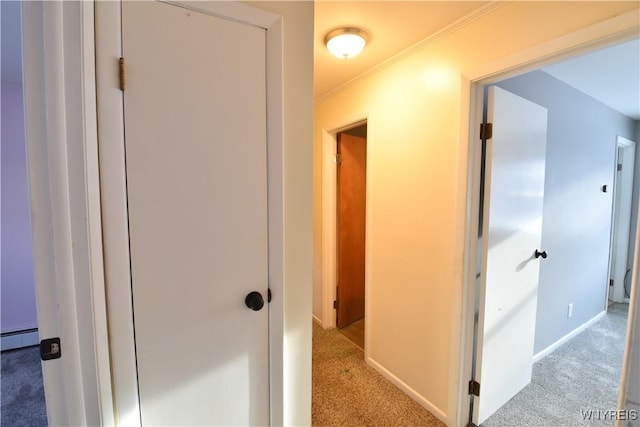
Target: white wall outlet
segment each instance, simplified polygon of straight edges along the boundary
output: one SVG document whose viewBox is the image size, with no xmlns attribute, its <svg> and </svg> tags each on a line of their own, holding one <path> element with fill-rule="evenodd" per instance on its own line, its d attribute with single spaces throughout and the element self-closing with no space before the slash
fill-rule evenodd
<svg viewBox="0 0 640 427">
<path fill-rule="evenodd" d="M 573 313 L 573 303 L 569 303 L 571 304 L 568 304 L 567 317 L 570 318 L 572 317 Z"/>
</svg>

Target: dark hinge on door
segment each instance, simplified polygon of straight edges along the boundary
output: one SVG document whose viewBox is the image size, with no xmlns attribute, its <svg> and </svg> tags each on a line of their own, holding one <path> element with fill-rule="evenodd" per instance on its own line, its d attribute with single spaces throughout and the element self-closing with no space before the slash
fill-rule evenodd
<svg viewBox="0 0 640 427">
<path fill-rule="evenodd" d="M 469 381 L 469 394 L 476 395 L 474 396 L 479 396 L 480 392 L 480 385 L 477 381 L 473 380 Z"/>
<path fill-rule="evenodd" d="M 483 140 L 487 140 L 492 138 L 492 123 L 482 123 L 480 126 L 480 139 Z"/>
<path fill-rule="evenodd" d="M 125 65 L 124 58 L 120 57 L 122 58 L 119 58 L 119 80 L 120 90 L 124 91 L 125 89 Z"/>
<path fill-rule="evenodd" d="M 338 308 L 338 301 L 336 300 L 334 300 L 333 304 L 333 308 L 336 309 Z"/>
</svg>

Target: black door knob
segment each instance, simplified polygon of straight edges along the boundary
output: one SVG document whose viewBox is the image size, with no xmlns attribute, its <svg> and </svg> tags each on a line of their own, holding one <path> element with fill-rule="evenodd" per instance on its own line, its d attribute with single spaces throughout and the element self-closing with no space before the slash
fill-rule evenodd
<svg viewBox="0 0 640 427">
<path fill-rule="evenodd" d="M 258 311 L 262 309 L 264 305 L 264 300 L 260 292 L 254 291 L 248 294 L 245 299 L 245 303 L 247 307 L 255 311 Z"/>
<path fill-rule="evenodd" d="M 544 259 L 546 259 L 548 255 L 546 251 L 544 251 L 540 252 L 540 251 L 536 249 L 534 255 L 536 259 L 541 257 Z"/>
</svg>

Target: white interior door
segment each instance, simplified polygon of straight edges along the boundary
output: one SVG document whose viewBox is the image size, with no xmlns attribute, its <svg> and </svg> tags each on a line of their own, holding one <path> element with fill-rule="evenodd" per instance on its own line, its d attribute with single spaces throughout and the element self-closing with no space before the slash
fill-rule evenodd
<svg viewBox="0 0 640 427">
<path fill-rule="evenodd" d="M 476 379 L 480 384 L 480 393 L 474 402 L 473 422 L 478 426 L 531 381 L 535 327 L 540 257 L 536 259 L 535 250 L 543 251 L 541 244 L 545 166 L 547 115 L 546 109 L 500 88 L 491 86 L 488 95 L 488 121 L 493 124 L 493 136 L 487 143 L 483 237 L 484 273 L 481 278 L 480 304 L 476 366 Z"/>
<path fill-rule="evenodd" d="M 135 339 L 142 425 L 269 425 L 267 172 L 266 149 L 265 29 L 160 2 L 122 2 L 123 54 L 126 64 L 126 88 L 124 92 L 126 161 Z M 254 290 L 261 294 L 265 307 L 256 312 L 245 305 L 245 297 Z"/>
</svg>

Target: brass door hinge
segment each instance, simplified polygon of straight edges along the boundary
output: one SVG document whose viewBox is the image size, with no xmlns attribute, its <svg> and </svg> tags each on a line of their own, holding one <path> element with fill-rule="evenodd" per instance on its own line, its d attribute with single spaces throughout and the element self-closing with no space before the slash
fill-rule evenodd
<svg viewBox="0 0 640 427">
<path fill-rule="evenodd" d="M 120 90 L 124 91 L 125 89 L 125 62 L 123 57 L 119 58 L 119 80 Z"/>
<path fill-rule="evenodd" d="M 480 139 L 483 140 L 487 140 L 492 138 L 492 123 L 482 123 L 480 126 Z"/>
</svg>

